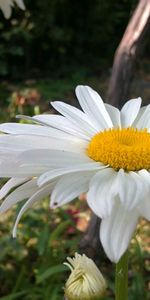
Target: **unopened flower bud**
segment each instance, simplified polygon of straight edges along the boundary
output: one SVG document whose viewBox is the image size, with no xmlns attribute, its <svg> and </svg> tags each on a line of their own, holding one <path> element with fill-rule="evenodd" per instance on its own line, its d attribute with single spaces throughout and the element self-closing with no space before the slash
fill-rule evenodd
<svg viewBox="0 0 150 300">
<path fill-rule="evenodd" d="M 81 255 L 77 253 L 75 253 L 75 257 L 73 258 L 67 257 L 68 262 L 63 264 L 67 265 L 70 269 L 71 273 L 65 285 L 65 296 L 67 300 L 97 300 L 101 298 L 103 296 L 106 289 L 106 284 L 105 280 L 103 276 L 95 264 L 92 259 L 88 258 L 85 254 Z"/>
</svg>

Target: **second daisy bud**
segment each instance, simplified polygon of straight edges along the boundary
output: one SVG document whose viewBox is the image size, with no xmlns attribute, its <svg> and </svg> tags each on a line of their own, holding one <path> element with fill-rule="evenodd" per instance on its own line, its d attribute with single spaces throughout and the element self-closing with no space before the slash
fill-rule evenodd
<svg viewBox="0 0 150 300">
<path fill-rule="evenodd" d="M 95 264 L 92 259 L 88 258 L 85 254 L 81 255 L 76 253 L 74 258 L 67 257 L 68 262 L 63 264 L 67 265 L 70 269 L 71 273 L 65 285 L 65 295 L 67 300 L 97 300 L 101 298 L 103 296 L 106 289 L 106 284 L 105 280 L 103 276 Z"/>
</svg>

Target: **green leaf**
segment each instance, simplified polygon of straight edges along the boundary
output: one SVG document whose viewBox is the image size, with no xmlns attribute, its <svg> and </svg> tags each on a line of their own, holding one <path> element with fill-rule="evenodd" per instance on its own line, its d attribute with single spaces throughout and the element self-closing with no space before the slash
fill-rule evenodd
<svg viewBox="0 0 150 300">
<path fill-rule="evenodd" d="M 24 291 L 22 291 L 8 295 L 0 298 L 2 300 L 11 300 L 18 299 L 18 297 L 28 293 L 30 291 L 28 290 Z"/>
<path fill-rule="evenodd" d="M 45 250 L 47 247 L 49 236 L 50 235 L 49 231 L 49 227 L 46 223 L 44 230 L 40 232 L 42 233 L 40 235 L 39 237 L 37 246 L 38 252 L 40 256 L 44 254 Z"/>
<path fill-rule="evenodd" d="M 42 282 L 48 278 L 54 275 L 55 274 L 56 274 L 66 271 L 66 266 L 65 266 L 61 264 L 58 265 L 54 266 L 53 266 L 49 268 L 44 272 L 41 274 L 37 276 L 37 283 L 41 283 Z"/>
<path fill-rule="evenodd" d="M 68 225 L 72 224 L 71 221 L 72 220 L 67 220 L 65 221 L 60 223 L 52 233 L 51 232 L 49 243 L 50 241 L 50 245 L 54 240 L 57 240 L 60 236 L 66 229 L 68 226 Z"/>
</svg>

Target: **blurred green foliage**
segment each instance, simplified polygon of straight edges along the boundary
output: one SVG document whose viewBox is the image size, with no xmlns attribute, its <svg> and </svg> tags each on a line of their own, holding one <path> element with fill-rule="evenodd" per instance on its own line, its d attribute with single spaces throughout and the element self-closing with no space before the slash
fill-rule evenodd
<svg viewBox="0 0 150 300">
<path fill-rule="evenodd" d="M 0 70 L 0 75 L 18 80 L 27 77 L 31 75 L 41 77 L 43 73 L 51 77 L 60 76 L 72 71 L 75 67 L 88 65 L 91 68 L 100 72 L 106 66 L 108 66 L 114 54 L 114 52 L 121 38 L 130 17 L 138 1 L 136 0 L 93 0 L 83 0 L 79 1 L 73 0 L 37 0 L 35 1 L 25 0 L 26 7 L 26 11 L 14 10 L 10 20 L 5 20 L 0 11 L 0 33 L 1 37 L 0 54 L 0 59 L 1 63 Z"/>
<path fill-rule="evenodd" d="M 11 300 L 15 299 L 20 300 L 63 300 L 63 289 L 66 280 L 70 273 L 68 268 L 63 265 L 67 256 L 73 256 L 78 249 L 78 245 L 83 233 L 76 228 L 77 220 L 83 218 L 81 212 L 88 213 L 88 210 L 84 203 L 76 201 L 74 205 L 70 205 L 54 211 L 50 211 L 48 207 L 48 203 L 45 199 L 41 204 L 27 212 L 22 219 L 18 227 L 18 235 L 16 240 L 11 237 L 12 223 L 14 216 L 14 211 L 9 212 L 2 216 L 0 220 L 1 229 L 0 230 L 0 280 L 1 284 L 0 295 L 0 300 Z M 129 300 L 148 300 L 150 295 L 146 288 L 148 285 L 149 278 L 148 274 L 149 270 L 148 262 L 149 256 L 147 251 L 148 247 L 149 226 L 146 222 L 142 221 L 137 233 L 137 239 L 133 239 L 130 250 L 129 269 Z M 114 299 L 114 266 L 102 253 L 101 260 L 98 264 L 107 281 L 108 286 L 107 293 L 103 300 L 110 300 Z M 20 210 L 18 206 L 17 212 Z"/>
<path fill-rule="evenodd" d="M 73 255 L 76 249 L 76 245 L 79 239 L 78 234 L 74 229 L 73 234 L 69 234 L 67 230 L 71 227 L 74 228 L 75 224 L 71 215 L 65 213 L 65 211 L 58 211 L 53 214 L 49 212 L 47 204 L 45 202 L 41 207 L 30 213 L 30 217 L 27 215 L 24 219 L 23 223 L 20 223 L 20 230 L 18 230 L 18 239 L 13 239 L 11 236 L 12 216 L 8 213 L 5 220 L 1 225 L 0 235 L 1 239 L 0 250 L 0 278 L 1 284 L 0 295 L 0 299 L 6 300 L 17 299 L 35 300 L 39 299 L 50 300 L 58 300 L 63 298 L 64 275 L 67 268 L 63 264 L 67 255 Z M 8 227 L 10 231 L 8 234 Z"/>
</svg>

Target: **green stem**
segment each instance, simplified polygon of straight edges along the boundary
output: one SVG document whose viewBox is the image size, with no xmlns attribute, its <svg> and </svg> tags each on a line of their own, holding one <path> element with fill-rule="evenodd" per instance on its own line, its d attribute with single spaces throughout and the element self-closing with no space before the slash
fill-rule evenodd
<svg viewBox="0 0 150 300">
<path fill-rule="evenodd" d="M 128 300 L 128 252 L 127 250 L 116 265 L 115 283 L 115 300 Z"/>
</svg>

